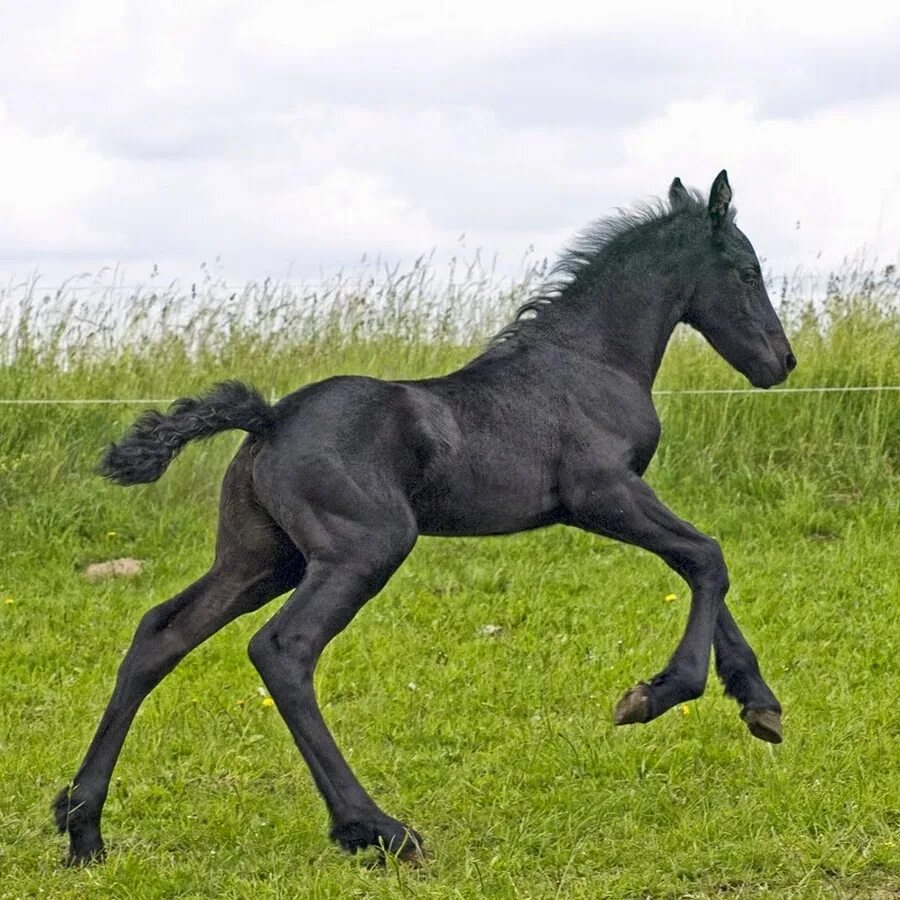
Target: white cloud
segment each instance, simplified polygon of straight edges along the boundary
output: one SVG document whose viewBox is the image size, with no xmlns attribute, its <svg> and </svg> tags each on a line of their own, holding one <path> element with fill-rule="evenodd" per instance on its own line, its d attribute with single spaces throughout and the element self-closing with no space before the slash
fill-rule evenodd
<svg viewBox="0 0 900 900">
<path fill-rule="evenodd" d="M 821 256 L 831 266 L 864 247 L 884 259 L 894 259 L 900 249 L 900 169 L 897 158 L 897 124 L 900 120 L 900 95 L 882 101 L 826 110 L 802 119 L 768 118 L 759 114 L 751 102 L 731 103 L 714 98 L 670 103 L 664 114 L 631 130 L 625 137 L 627 172 L 653 173 L 658 180 L 678 174 L 695 183 L 702 176 L 704 189 L 718 170 L 727 164 L 740 214 L 739 223 L 775 271 L 784 271 L 801 262 L 811 263 Z"/>
<path fill-rule="evenodd" d="M 453 253 L 460 233 L 513 269 L 529 244 L 550 255 L 587 220 L 665 189 L 674 174 L 704 190 L 720 167 L 729 168 L 744 229 L 775 268 L 833 266 L 865 245 L 885 259 L 895 259 L 900 243 L 900 165 L 896 154 L 900 88 L 894 50 L 900 36 L 900 8 L 866 1 L 825 11 L 819 3 L 729 4 L 647 2 L 613 5 L 561 2 L 348 3 L 212 0 L 138 6 L 125 0 L 36 0 L 7 13 L 0 39 L 0 186 L 6 209 L 0 225 L 0 278 L 36 269 L 56 272 L 124 261 L 146 268 L 158 261 L 185 275 L 220 253 L 234 280 L 353 264 L 364 252 L 410 259 L 435 247 Z"/>
<path fill-rule="evenodd" d="M 76 133 L 66 130 L 45 135 L 31 133 L 10 121 L 4 109 L 0 105 L 0 195 L 3 199 L 4 212 L 0 219 L 0 246 L 20 263 L 33 261 L 36 265 L 46 252 L 72 257 L 82 254 L 90 257 L 97 247 L 116 247 L 116 236 L 86 217 L 85 205 L 109 184 L 112 166 Z"/>
</svg>

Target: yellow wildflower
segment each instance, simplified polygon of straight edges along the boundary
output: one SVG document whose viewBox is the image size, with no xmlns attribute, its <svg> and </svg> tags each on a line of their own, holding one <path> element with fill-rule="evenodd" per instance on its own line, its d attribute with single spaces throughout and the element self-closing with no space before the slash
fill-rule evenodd
<svg viewBox="0 0 900 900">
<path fill-rule="evenodd" d="M 261 706 L 265 708 L 269 708 L 275 705 L 274 700 L 270 697 L 264 697 L 261 702 Z"/>
<path fill-rule="evenodd" d="M 672 602 L 678 600 L 677 595 L 673 593 L 668 593 L 663 599 L 667 602 Z"/>
<path fill-rule="evenodd" d="M 15 601 L 12 597 L 6 597 L 4 601 L 5 605 L 12 605 L 16 602 Z"/>
<path fill-rule="evenodd" d="M 686 705 L 682 705 L 681 708 L 681 712 L 683 716 L 688 716 L 690 713 L 690 708 Z"/>
<path fill-rule="evenodd" d="M 112 537 L 116 536 L 117 532 L 113 530 L 106 532 L 106 537 Z"/>
</svg>

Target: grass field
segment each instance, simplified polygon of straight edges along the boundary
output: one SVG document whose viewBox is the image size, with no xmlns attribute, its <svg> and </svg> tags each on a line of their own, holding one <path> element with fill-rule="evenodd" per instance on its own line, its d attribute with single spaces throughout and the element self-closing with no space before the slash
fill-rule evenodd
<svg viewBox="0 0 900 900">
<path fill-rule="evenodd" d="M 211 557 L 218 483 L 240 436 L 230 434 L 188 449 L 159 484 L 126 490 L 103 483 L 90 472 L 104 444 L 120 435 L 140 406 L 0 406 L 0 784 L 0 897 L 837 897 L 900 898 L 900 566 L 898 562 L 900 397 L 898 393 L 768 394 L 659 397 L 664 439 L 647 479 L 670 506 L 722 542 L 731 569 L 731 604 L 784 706 L 785 743 L 775 748 L 752 739 L 713 677 L 705 697 L 646 726 L 613 729 L 610 711 L 624 688 L 660 669 L 682 630 L 687 610 L 686 586 L 658 560 L 644 552 L 562 528 L 494 539 L 422 540 L 387 588 L 327 650 L 316 678 L 324 714 L 361 779 L 386 810 L 422 831 L 432 856 L 418 869 L 345 856 L 328 843 L 325 811 L 279 714 L 265 700 L 244 648 L 275 605 L 239 621 L 192 654 L 144 704 L 117 768 L 104 819 L 109 855 L 107 865 L 79 871 L 60 867 L 65 845 L 50 823 L 49 802 L 76 769 L 112 688 L 116 668 L 144 609 L 167 598 L 204 571 Z M 171 397 L 194 392 L 223 377 L 242 377 L 275 394 L 341 371 L 402 378 L 449 371 L 478 347 L 436 317 L 426 326 L 399 301 L 366 305 L 365 292 L 345 317 L 292 319 L 290 298 L 278 298 L 279 318 L 241 321 L 234 303 L 190 319 L 154 319 L 154 296 L 136 305 L 135 320 L 163 322 L 140 339 L 122 340 L 101 329 L 74 340 L 64 327 L 37 337 L 22 324 L 35 321 L 33 309 L 0 337 L 0 398 Z M 799 367 L 788 386 L 900 384 L 900 313 L 896 295 L 872 296 L 789 309 Z M 667 389 L 744 385 L 703 343 L 682 334 L 674 341 L 657 386 Z M 129 556 L 146 562 L 134 579 L 87 582 L 80 573 L 88 563 Z M 471 327 L 487 327 L 482 309 Z"/>
</svg>

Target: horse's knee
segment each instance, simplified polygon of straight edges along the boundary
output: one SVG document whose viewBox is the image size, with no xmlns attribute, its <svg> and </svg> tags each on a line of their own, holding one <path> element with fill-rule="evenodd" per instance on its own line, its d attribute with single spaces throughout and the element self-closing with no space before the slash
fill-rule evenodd
<svg viewBox="0 0 900 900">
<path fill-rule="evenodd" d="M 254 634 L 250 640 L 247 649 L 250 660 L 254 666 L 261 674 L 268 668 L 273 657 L 277 655 L 277 647 L 274 643 L 273 638 L 265 626 Z"/>
<path fill-rule="evenodd" d="M 701 584 L 712 589 L 716 593 L 725 596 L 730 586 L 730 581 L 727 567 L 721 547 L 714 538 L 704 537 L 692 556 L 689 574 L 690 581 L 694 584 Z"/>
<path fill-rule="evenodd" d="M 269 622 L 252 637 L 248 645 L 248 654 L 251 661 L 264 680 L 270 675 L 287 666 L 294 670 L 302 677 L 311 677 L 319 654 L 320 649 L 305 632 L 282 632 L 276 622 Z"/>
</svg>

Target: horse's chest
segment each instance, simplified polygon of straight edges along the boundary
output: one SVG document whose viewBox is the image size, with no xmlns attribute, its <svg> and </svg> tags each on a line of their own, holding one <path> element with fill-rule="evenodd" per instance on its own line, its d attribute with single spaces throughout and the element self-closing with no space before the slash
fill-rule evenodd
<svg viewBox="0 0 900 900">
<path fill-rule="evenodd" d="M 657 448 L 660 437 L 660 422 L 653 411 L 635 410 L 621 404 L 611 404 L 602 411 L 591 410 L 592 414 L 574 418 L 572 425 L 566 432 L 562 444 L 561 460 L 567 468 L 584 466 L 592 470 L 599 467 L 606 470 L 627 469 L 641 474 L 645 471 Z"/>
<path fill-rule="evenodd" d="M 631 468 L 638 474 L 643 474 L 653 457 L 659 444 L 661 429 L 657 419 L 645 427 L 642 432 L 636 435 L 632 448 L 631 461 Z"/>
</svg>

